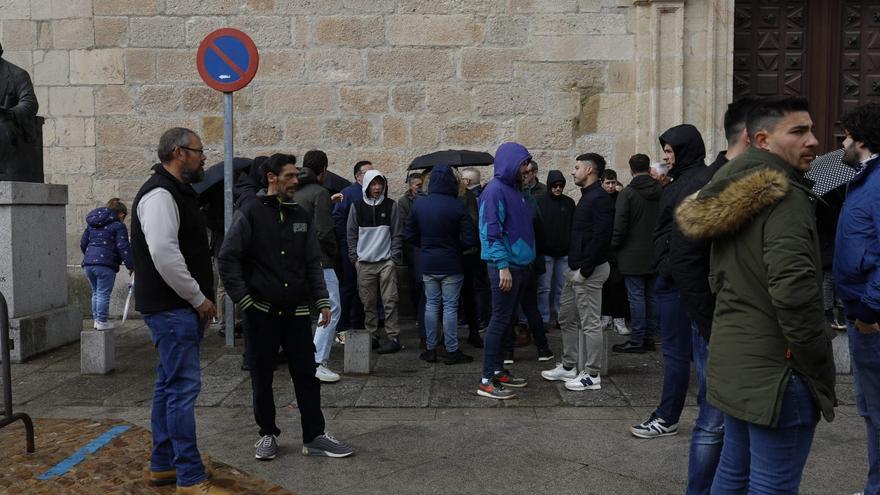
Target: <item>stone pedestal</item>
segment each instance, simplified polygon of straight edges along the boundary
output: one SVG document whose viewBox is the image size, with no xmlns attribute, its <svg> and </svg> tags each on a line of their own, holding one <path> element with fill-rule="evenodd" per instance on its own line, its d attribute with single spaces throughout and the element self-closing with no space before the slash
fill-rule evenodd
<svg viewBox="0 0 880 495">
<path fill-rule="evenodd" d="M 81 374 L 107 374 L 115 368 L 115 331 L 112 329 L 103 331 L 99 330 L 85 330 L 81 332 Z"/>
<path fill-rule="evenodd" d="M 78 311 L 68 304 L 66 265 L 66 221 L 67 185 L 18 182 L 0 182 L 0 289 L 6 298 L 9 306 L 11 349 L 11 361 L 20 363 L 32 356 L 75 341 L 79 338 L 82 318 Z"/>
<path fill-rule="evenodd" d="M 370 332 L 362 328 L 357 330 L 349 330 L 346 335 L 344 350 L 344 373 L 366 374 L 370 373 L 371 357 L 371 347 L 372 341 Z"/>
</svg>

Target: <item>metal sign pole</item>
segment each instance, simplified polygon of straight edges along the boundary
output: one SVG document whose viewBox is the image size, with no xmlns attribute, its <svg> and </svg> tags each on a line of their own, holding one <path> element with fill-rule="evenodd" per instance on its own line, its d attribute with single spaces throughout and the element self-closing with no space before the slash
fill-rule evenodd
<svg viewBox="0 0 880 495">
<path fill-rule="evenodd" d="M 224 232 L 228 232 L 231 226 L 233 213 L 233 172 L 234 140 L 233 101 L 233 92 L 224 92 Z M 225 339 L 227 347 L 234 347 L 234 330 L 235 326 L 234 305 L 229 295 L 225 294 L 224 311 Z"/>
</svg>

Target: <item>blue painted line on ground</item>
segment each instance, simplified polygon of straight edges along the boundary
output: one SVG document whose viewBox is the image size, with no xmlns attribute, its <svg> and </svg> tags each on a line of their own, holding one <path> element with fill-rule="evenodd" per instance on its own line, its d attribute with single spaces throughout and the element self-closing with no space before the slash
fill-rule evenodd
<svg viewBox="0 0 880 495">
<path fill-rule="evenodd" d="M 38 480 L 48 480 L 63 475 L 85 459 L 87 455 L 94 453 L 108 443 L 114 438 L 124 432 L 130 429 L 130 425 L 120 425 L 112 428 L 93 440 L 70 456 L 37 477 Z"/>
</svg>

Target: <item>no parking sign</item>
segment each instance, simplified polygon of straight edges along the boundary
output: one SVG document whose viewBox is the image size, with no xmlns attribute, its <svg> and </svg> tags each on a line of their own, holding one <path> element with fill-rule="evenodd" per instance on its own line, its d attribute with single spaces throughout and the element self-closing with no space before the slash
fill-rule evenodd
<svg viewBox="0 0 880 495">
<path fill-rule="evenodd" d="M 259 63 L 259 55 L 255 45 L 249 36 L 241 31 L 230 28 L 223 28 L 212 32 L 201 42 L 197 55 L 197 68 L 202 79 L 211 88 L 224 92 L 232 92 L 240 90 L 250 83 L 256 74 Z"/>
</svg>

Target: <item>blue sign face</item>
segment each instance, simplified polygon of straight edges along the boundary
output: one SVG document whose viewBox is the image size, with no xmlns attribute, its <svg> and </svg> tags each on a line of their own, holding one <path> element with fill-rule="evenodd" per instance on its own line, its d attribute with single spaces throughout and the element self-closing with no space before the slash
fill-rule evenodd
<svg viewBox="0 0 880 495">
<path fill-rule="evenodd" d="M 252 80 L 258 70 L 259 56 L 253 41 L 245 34 L 235 29 L 223 28 L 209 34 L 200 44 L 197 56 L 198 71 L 203 80 L 211 87 L 220 91 L 232 92 L 243 88 Z"/>
<path fill-rule="evenodd" d="M 206 52 L 204 62 L 206 70 L 211 77 L 221 83 L 231 83 L 239 81 L 247 71 L 250 61 L 250 57 L 246 47 L 241 41 L 230 36 L 223 36 L 216 39 Z"/>
</svg>

